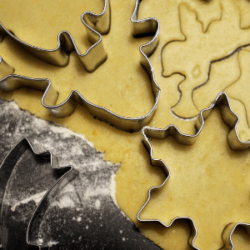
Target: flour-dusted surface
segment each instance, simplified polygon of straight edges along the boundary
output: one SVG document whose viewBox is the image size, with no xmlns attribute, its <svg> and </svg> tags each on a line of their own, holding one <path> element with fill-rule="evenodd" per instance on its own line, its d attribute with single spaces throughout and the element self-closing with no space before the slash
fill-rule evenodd
<svg viewBox="0 0 250 250">
<path fill-rule="evenodd" d="M 131 222 L 126 218 L 122 212 L 117 206 L 115 200 L 115 186 L 114 177 L 120 165 L 103 161 L 103 154 L 96 151 L 92 144 L 85 139 L 84 136 L 76 134 L 67 129 L 56 126 L 50 123 L 37 118 L 28 112 L 20 110 L 14 102 L 7 102 L 0 100 L 0 120 L 1 124 L 0 135 L 0 161 L 2 162 L 12 147 L 24 137 L 30 140 L 36 152 L 42 152 L 49 149 L 58 159 L 60 167 L 72 165 L 79 170 L 79 176 L 62 189 L 50 206 L 46 213 L 43 221 L 40 227 L 40 237 L 51 245 L 51 249 L 155 249 L 159 249 L 155 244 L 144 238 Z M 27 166 L 25 170 L 17 169 L 21 174 L 14 174 L 8 188 L 8 193 L 5 198 L 4 203 L 8 210 L 10 220 L 8 224 L 13 231 L 18 232 L 22 231 L 22 234 L 13 234 L 10 241 L 24 241 L 23 234 L 25 234 L 27 225 L 31 216 L 43 195 L 48 188 L 51 177 L 50 164 L 46 163 L 47 173 L 43 172 L 45 177 L 40 180 L 37 178 L 31 178 L 34 173 L 33 164 L 24 164 L 27 159 L 32 162 L 32 154 L 26 152 L 20 165 Z M 14 249 L 15 245 L 9 244 L 7 249 Z M 29 249 L 28 245 L 22 249 Z"/>
</svg>

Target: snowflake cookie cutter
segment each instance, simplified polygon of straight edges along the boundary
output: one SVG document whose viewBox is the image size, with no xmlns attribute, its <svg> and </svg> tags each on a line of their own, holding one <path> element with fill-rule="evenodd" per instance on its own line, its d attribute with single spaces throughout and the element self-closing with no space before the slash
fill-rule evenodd
<svg viewBox="0 0 250 250">
<path fill-rule="evenodd" d="M 138 117 L 127 117 L 121 116 L 103 107 L 94 104 L 90 102 L 80 94 L 77 90 L 73 90 L 65 101 L 55 106 L 58 95 L 57 91 L 54 90 L 50 79 L 33 78 L 12 74 L 14 70 L 11 66 L 4 62 L 1 57 L 0 66 L 1 73 L 0 77 L 6 72 L 4 76 L 0 81 L 0 89 L 6 92 L 10 92 L 22 87 L 30 88 L 44 92 L 41 102 L 44 107 L 55 117 L 60 118 L 68 116 L 72 114 L 78 104 L 83 105 L 93 117 L 105 122 L 119 129 L 131 132 L 137 131 L 150 122 L 156 110 L 160 95 L 160 89 L 155 79 L 153 67 L 148 57 L 154 52 L 158 44 L 159 34 L 159 21 L 154 18 L 148 18 L 140 20 L 137 19 L 140 0 L 136 0 L 134 11 L 131 17 L 131 21 L 134 25 L 133 36 L 137 37 L 146 36 L 154 34 L 152 39 L 147 43 L 140 46 L 139 50 L 141 54 L 140 64 L 146 71 L 151 83 L 151 87 L 154 98 L 154 104 L 150 111 L 145 115 Z M 82 55 L 81 60 L 86 60 L 87 65 L 89 60 L 96 59 L 88 66 L 84 65 L 88 71 L 93 71 L 102 63 L 106 60 L 107 56 L 99 52 L 101 45 L 102 37 L 100 32 L 101 23 L 99 26 L 97 20 L 101 21 L 104 20 L 104 32 L 109 31 L 110 15 L 109 0 L 105 0 L 105 5 L 102 13 L 99 15 L 87 12 L 82 15 L 82 20 L 92 35 L 97 36 L 99 40 L 91 38 L 94 43 L 86 53 Z M 16 38 L 12 33 L 8 31 L 0 24 L 0 37 L 4 37 L 6 34 L 30 51 L 34 55 L 41 59 L 53 64 L 60 65 L 66 65 L 68 59 L 65 59 L 63 63 L 59 63 L 55 58 L 61 58 L 64 53 L 61 51 L 64 46 L 60 46 L 62 38 L 66 41 L 73 41 L 69 39 L 69 33 L 61 32 L 58 37 L 59 44 L 57 49 L 50 51 L 29 45 Z M 101 55 L 100 60 L 95 60 Z M 98 26 L 97 32 L 94 30 Z M 73 46 L 75 50 L 78 49 Z"/>
<path fill-rule="evenodd" d="M 62 188 L 79 175 L 79 172 L 71 166 L 63 167 L 59 167 L 58 161 L 56 157 L 49 151 L 45 151 L 41 153 L 36 153 L 34 149 L 29 140 L 24 138 L 20 142 L 15 145 L 6 157 L 2 163 L 0 167 L 0 178 L 1 182 L 0 189 L 0 205 L 1 209 L 0 220 L 1 238 L 3 249 L 5 249 L 7 244 L 8 232 L 4 232 L 9 228 L 5 229 L 4 220 L 4 199 L 11 177 L 13 174 L 19 161 L 26 150 L 31 150 L 33 154 L 41 160 L 50 160 L 50 164 L 52 168 L 58 176 L 56 180 L 52 186 L 46 192 L 39 203 L 32 216 L 27 227 L 26 236 L 26 242 L 28 245 L 32 245 L 36 246 L 40 249 L 50 244 L 42 241 L 44 240 L 39 238 L 39 229 L 40 223 L 50 204 L 60 189 Z"/>
<path fill-rule="evenodd" d="M 221 115 L 224 122 L 229 128 L 230 130 L 228 134 L 228 144 L 232 150 L 244 150 L 250 147 L 250 143 L 242 141 L 239 136 L 237 131 L 237 127 L 239 122 L 239 118 L 237 114 L 233 111 L 228 97 L 226 93 L 220 92 L 212 104 L 207 108 L 202 110 L 199 115 L 196 122 L 195 126 L 197 130 L 195 134 L 191 135 L 185 134 L 180 131 L 177 126 L 173 125 L 168 125 L 165 129 L 161 129 L 145 126 L 142 130 L 142 134 L 143 138 L 142 141 L 147 151 L 149 152 L 151 165 L 155 167 L 159 167 L 163 170 L 166 175 L 165 179 L 161 185 L 152 187 L 148 192 L 148 197 L 146 201 L 142 207 L 137 214 L 138 221 L 143 222 L 158 222 L 167 228 L 171 226 L 177 219 L 186 220 L 190 223 L 191 233 L 189 237 L 189 245 L 195 249 L 200 250 L 200 248 L 195 247 L 194 244 L 196 238 L 198 234 L 198 230 L 193 219 L 190 217 L 183 217 L 179 216 L 174 218 L 169 225 L 167 225 L 159 219 L 141 219 L 140 216 L 142 212 L 149 202 L 151 197 L 151 193 L 155 190 L 160 189 L 164 186 L 170 177 L 170 169 L 164 161 L 160 159 L 155 159 L 153 156 L 153 149 L 151 144 L 148 138 L 160 139 L 164 139 L 171 135 L 177 142 L 184 145 L 192 145 L 195 141 L 201 132 L 203 128 L 205 123 L 205 119 L 209 116 L 212 110 L 217 106 L 220 110 Z M 222 233 L 222 238 L 225 245 L 220 249 L 227 250 L 234 250 L 234 245 L 232 239 L 233 233 L 235 232 L 236 228 L 240 226 L 244 228 L 245 232 L 250 235 L 250 223 L 238 222 L 240 223 L 230 223 L 226 225 Z"/>
</svg>

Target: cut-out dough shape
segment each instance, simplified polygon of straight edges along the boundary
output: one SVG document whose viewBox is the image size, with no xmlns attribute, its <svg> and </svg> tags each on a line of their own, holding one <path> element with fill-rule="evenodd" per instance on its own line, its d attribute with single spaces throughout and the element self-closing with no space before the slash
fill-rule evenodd
<svg viewBox="0 0 250 250">
<path fill-rule="evenodd" d="M 191 145 L 184 145 L 177 142 L 178 136 L 174 138 L 161 131 L 155 139 L 152 131 L 145 129 L 145 134 L 149 136 L 148 144 L 152 147 L 150 152 L 152 165 L 163 167 L 164 162 L 167 177 L 160 188 L 151 190 L 151 196 L 139 216 L 141 220 L 159 220 L 166 225 L 171 225 L 174 220 L 179 217 L 187 218 L 191 218 L 197 229 L 198 234 L 193 233 L 190 237 L 190 242 L 198 249 L 204 250 L 217 249 L 232 249 L 229 238 L 233 232 L 235 226 L 239 223 L 250 223 L 249 209 L 250 203 L 249 197 L 250 185 L 250 177 L 249 164 L 250 158 L 249 149 L 242 151 L 233 151 L 228 144 L 227 137 L 232 133 L 220 117 L 220 113 L 218 109 L 214 109 L 207 119 L 199 137 L 194 137 L 195 143 Z M 224 112 L 225 105 L 224 101 L 221 107 L 221 112 Z M 166 164 L 172 174 L 168 175 Z M 234 129 L 235 121 L 229 125 Z M 250 147 L 246 144 L 242 147 Z"/>
<path fill-rule="evenodd" d="M 182 82 L 179 87 L 181 93 L 180 100 L 173 109 L 174 113 L 183 118 L 189 118 L 197 115 L 197 110 L 192 100 L 192 90 L 205 83 L 207 79 L 207 75 L 211 62 L 222 59 L 232 53 L 237 49 L 250 43 L 250 29 L 242 30 L 239 26 L 239 12 L 237 7 L 233 0 L 222 1 L 222 17 L 220 21 L 211 23 L 206 33 L 202 32 L 201 24 L 197 21 L 195 12 L 191 11 L 188 5 L 184 4 L 180 4 L 180 9 L 181 29 L 186 38 L 185 42 L 174 42 L 170 43 L 164 48 L 162 56 L 163 70 L 163 75 L 166 77 L 175 73 L 180 73 L 186 77 L 185 81 Z"/>
<path fill-rule="evenodd" d="M 156 50 L 150 57 L 150 61 L 152 64 L 154 69 L 156 81 L 162 91 L 164 90 L 168 91 L 167 88 L 170 88 L 170 82 L 172 81 L 167 79 L 169 78 L 162 77 L 162 64 L 161 60 L 162 54 L 162 50 L 166 44 L 167 44 L 171 41 L 184 40 L 185 38 L 182 33 L 180 29 L 179 6 L 180 3 L 188 3 L 196 11 L 199 22 L 202 23 L 203 31 L 207 30 L 211 23 L 215 22 L 220 20 L 222 11 L 220 1 L 212 1 L 208 2 L 200 0 L 196 0 L 192 1 L 184 0 L 155 1 L 151 0 L 144 0 L 140 2 L 138 14 L 138 19 L 150 17 L 155 17 L 159 20 L 160 24 L 159 44 Z M 179 96 L 175 95 L 168 95 L 169 102 L 166 106 L 170 103 L 173 106 L 178 102 Z M 165 103 L 167 102 L 161 91 L 160 102 Z M 154 125 L 164 127 L 168 124 L 167 120 L 164 125 L 157 123 Z M 159 119 L 159 117 L 156 119 L 163 121 L 164 119 L 164 112 L 162 112 L 163 117 Z M 165 108 L 165 116 L 169 111 Z M 168 118 L 173 119 L 169 115 Z M 158 113 L 160 108 L 158 108 Z M 182 79 L 180 82 L 184 80 Z"/>
<path fill-rule="evenodd" d="M 190 5 L 190 7 L 196 11 L 198 20 L 201 21 L 203 33 L 207 30 L 209 26 L 212 22 L 217 21 L 221 19 L 221 10 L 220 1 L 212 1 L 208 2 L 201 0 L 196 0 L 192 1 L 186 0 L 174 0 L 164 1 L 144 0 L 140 2 L 138 17 L 140 19 L 150 17 L 155 17 L 159 20 L 161 27 L 160 34 L 161 44 L 163 45 L 168 43 L 174 40 L 184 40 L 185 38 L 180 30 L 180 24 L 179 11 L 178 6 L 182 3 L 186 3 Z M 162 49 L 162 47 L 159 48 Z"/>
</svg>

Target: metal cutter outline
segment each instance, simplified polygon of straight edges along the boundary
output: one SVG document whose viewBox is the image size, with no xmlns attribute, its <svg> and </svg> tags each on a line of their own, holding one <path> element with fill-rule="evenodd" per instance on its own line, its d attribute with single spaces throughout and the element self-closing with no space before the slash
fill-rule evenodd
<svg viewBox="0 0 250 250">
<path fill-rule="evenodd" d="M 147 200 L 137 214 L 137 219 L 142 222 L 157 222 L 161 223 L 164 227 L 169 227 L 177 220 L 182 219 L 190 221 L 191 226 L 191 234 L 189 238 L 189 243 L 195 250 L 201 250 L 194 246 L 194 242 L 198 234 L 198 231 L 195 225 L 194 220 L 190 217 L 177 217 L 173 219 L 169 225 L 167 225 L 160 220 L 156 219 L 152 219 L 148 220 L 144 219 L 140 219 L 140 214 L 150 201 L 152 191 L 163 187 L 170 177 L 171 173 L 167 165 L 163 160 L 159 159 L 155 159 L 153 156 L 153 149 L 148 138 L 164 139 L 169 136 L 173 136 L 175 140 L 179 143 L 186 145 L 192 145 L 201 132 L 203 128 L 205 123 L 205 119 L 209 116 L 214 107 L 218 106 L 223 120 L 230 129 L 228 136 L 228 143 L 231 149 L 236 150 L 242 150 L 246 149 L 250 147 L 250 142 L 243 142 L 240 138 L 237 131 L 237 127 L 239 122 L 239 118 L 237 114 L 232 110 L 229 99 L 226 93 L 220 92 L 213 103 L 207 108 L 202 110 L 199 115 L 195 125 L 197 130 L 195 134 L 191 135 L 185 134 L 180 131 L 177 126 L 173 125 L 169 125 L 164 129 L 159 129 L 147 126 L 142 129 L 143 141 L 145 147 L 149 153 L 150 157 L 150 161 L 152 166 L 160 167 L 166 173 L 166 178 L 163 183 L 159 186 L 155 186 L 151 188 L 148 192 L 148 196 Z M 250 236 L 250 224 L 248 223 L 238 222 L 240 223 L 229 223 L 224 229 L 222 233 L 222 238 L 224 242 L 224 247 L 221 249 L 225 250 L 234 249 L 234 245 L 232 240 L 232 236 L 235 230 L 238 226 L 242 226 Z"/>
<path fill-rule="evenodd" d="M 14 40 L 17 42 L 32 54 L 38 58 L 47 62 L 54 65 L 61 66 L 66 66 L 69 61 L 69 52 L 76 51 L 86 70 L 90 72 L 94 71 L 97 67 L 105 61 L 107 57 L 103 44 L 102 39 L 102 35 L 107 34 L 110 29 L 110 8 L 109 1 L 105 0 L 103 10 L 100 14 L 96 14 L 92 12 L 84 12 L 81 17 L 81 21 L 86 28 L 88 38 L 92 45 L 85 53 L 81 54 L 78 49 L 73 37 L 68 31 L 62 31 L 57 35 L 58 44 L 55 49 L 47 49 L 34 46 L 23 41 L 14 35 L 11 31 L 7 30 L 0 21 L 0 41 L 6 35 L 10 36 Z"/>
<path fill-rule="evenodd" d="M 44 215 L 53 199 L 54 199 L 59 190 L 79 175 L 79 172 L 71 166 L 65 167 L 59 167 L 58 161 L 56 157 L 49 151 L 45 151 L 41 153 L 36 153 L 32 145 L 28 139 L 24 138 L 15 145 L 8 154 L 3 161 L 0 167 L 0 177 L 1 181 L 0 190 L 0 205 L 1 211 L 0 218 L 1 234 L 3 231 L 3 202 L 7 186 L 18 161 L 21 156 L 27 149 L 31 149 L 33 154 L 39 157 L 46 159 L 49 157 L 52 169 L 59 171 L 61 176 L 54 184 L 45 194 L 42 199 L 39 203 L 30 220 L 27 228 L 26 239 L 27 244 L 36 246 L 40 249 L 49 246 L 46 242 L 43 242 L 41 238 L 40 240 L 38 235 L 40 223 L 42 220 Z"/>
<path fill-rule="evenodd" d="M 137 19 L 138 9 L 141 0 L 136 0 L 135 8 L 130 21 L 134 24 L 133 36 L 144 36 L 150 33 L 154 33 L 152 40 L 146 44 L 142 45 L 139 49 L 141 54 L 141 64 L 148 74 L 151 82 L 151 86 L 154 97 L 154 105 L 150 111 L 145 115 L 133 118 L 121 116 L 103 107 L 94 104 L 85 99 L 78 91 L 73 90 L 67 99 L 60 104 L 54 105 L 59 94 L 54 90 L 50 80 L 48 79 L 31 78 L 13 74 L 13 68 L 9 66 L 1 59 L 0 69 L 6 76 L 0 81 L 0 89 L 8 92 L 13 91 L 21 87 L 27 87 L 42 91 L 45 91 L 41 101 L 43 106 L 49 110 L 54 116 L 59 118 L 67 116 L 73 113 L 78 104 L 82 104 L 94 117 L 107 123 L 119 129 L 131 132 L 140 130 L 144 126 L 153 118 L 160 96 L 160 89 L 155 79 L 153 67 L 148 57 L 152 54 L 158 45 L 159 31 L 159 21 L 154 18 L 148 18 L 140 20 Z M 98 57 L 98 45 L 101 44 L 101 34 L 94 30 L 90 27 L 91 21 L 91 17 L 88 24 L 86 23 L 87 28 L 96 34 L 98 34 L 100 38 L 98 42 L 93 45 L 86 53 L 85 57 L 90 53 L 96 57 Z M 94 19 L 103 17 L 107 18 L 109 6 L 109 1 L 105 0 L 105 5 L 103 11 L 99 16 L 89 12 L 82 14 L 82 21 L 86 19 L 90 14 Z M 3 34 L 7 34 L 21 44 L 27 47 L 33 54 L 37 55 L 37 48 L 30 47 L 15 37 L 2 26 Z M 103 60 L 103 56 L 94 67 L 90 67 L 90 70 L 96 69 Z M 45 56 L 50 55 L 48 50 L 41 50 L 49 53 L 44 54 Z M 46 60 L 51 62 L 51 56 L 48 56 Z M 64 33 L 60 33 L 58 37 L 63 36 Z M 44 60 L 44 56 L 38 55 L 38 56 Z M 107 22 L 103 23 L 105 27 Z M 58 52 L 58 49 L 52 52 Z"/>
</svg>

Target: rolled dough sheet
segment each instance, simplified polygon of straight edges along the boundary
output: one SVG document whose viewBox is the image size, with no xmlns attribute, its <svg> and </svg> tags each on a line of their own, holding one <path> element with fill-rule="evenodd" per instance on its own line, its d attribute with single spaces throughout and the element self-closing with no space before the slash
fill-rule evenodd
<svg viewBox="0 0 250 250">
<path fill-rule="evenodd" d="M 149 38 L 137 39 L 132 38 L 132 26 L 130 18 L 134 8 L 135 0 L 130 0 L 125 3 L 121 1 L 111 1 L 111 33 L 104 37 L 104 45 L 108 54 L 108 60 L 92 74 L 85 73 L 80 62 L 74 53 L 70 56 L 70 64 L 64 68 L 60 68 L 49 65 L 28 55 L 16 45 L 5 39 L 0 45 L 0 52 L 6 62 L 13 66 L 16 74 L 37 77 L 46 77 L 51 79 L 53 85 L 59 92 L 58 104 L 64 100 L 71 90 L 80 88 L 86 98 L 97 104 L 102 105 L 121 115 L 134 116 L 146 114 L 151 108 L 153 104 L 153 96 L 151 92 L 149 81 L 145 72 L 140 65 L 140 59 L 139 46 L 149 40 Z M 141 132 L 129 133 L 118 130 L 93 118 L 82 106 L 78 106 L 73 115 L 63 119 L 57 119 L 53 117 L 41 105 L 42 92 L 26 89 L 21 89 L 11 93 L 0 93 L 0 97 L 9 100 L 15 100 L 21 108 L 29 111 L 39 117 L 69 128 L 74 131 L 85 135 L 87 139 L 93 142 L 97 150 L 105 153 L 105 160 L 109 160 L 115 163 L 121 163 L 121 167 L 116 176 L 117 200 L 118 204 L 131 220 L 135 222 L 144 234 L 163 248 L 168 249 L 182 250 L 191 249 L 187 243 L 190 232 L 189 227 L 185 222 L 176 222 L 169 230 L 158 224 L 140 224 L 136 219 L 136 214 L 145 202 L 149 188 L 161 184 L 165 177 L 160 170 L 152 168 L 149 162 L 149 156 L 141 141 Z M 170 108 L 178 101 L 179 96 L 178 85 L 185 79 L 180 75 L 174 75 L 168 78 L 161 77 L 161 51 L 159 46 L 151 58 L 155 68 L 156 78 L 161 90 L 161 96 L 155 116 L 149 125 L 163 128 L 170 124 L 176 124 L 183 133 L 194 134 L 194 120 L 182 120 L 173 115 Z M 43 16 L 43 25 L 47 27 L 51 23 Z M 239 240 L 243 249 L 245 238 L 240 234 Z M 2 12 L 0 7 L 0 16 L 9 11 Z M 12 23 L 11 15 L 8 22 Z M 50 7 L 49 11 L 55 11 Z M 28 18 L 24 15 L 24 21 Z M 52 34 L 54 38 L 58 34 Z M 233 237 L 238 239 L 237 234 Z M 22 19 L 19 19 L 20 24 Z"/>
</svg>

